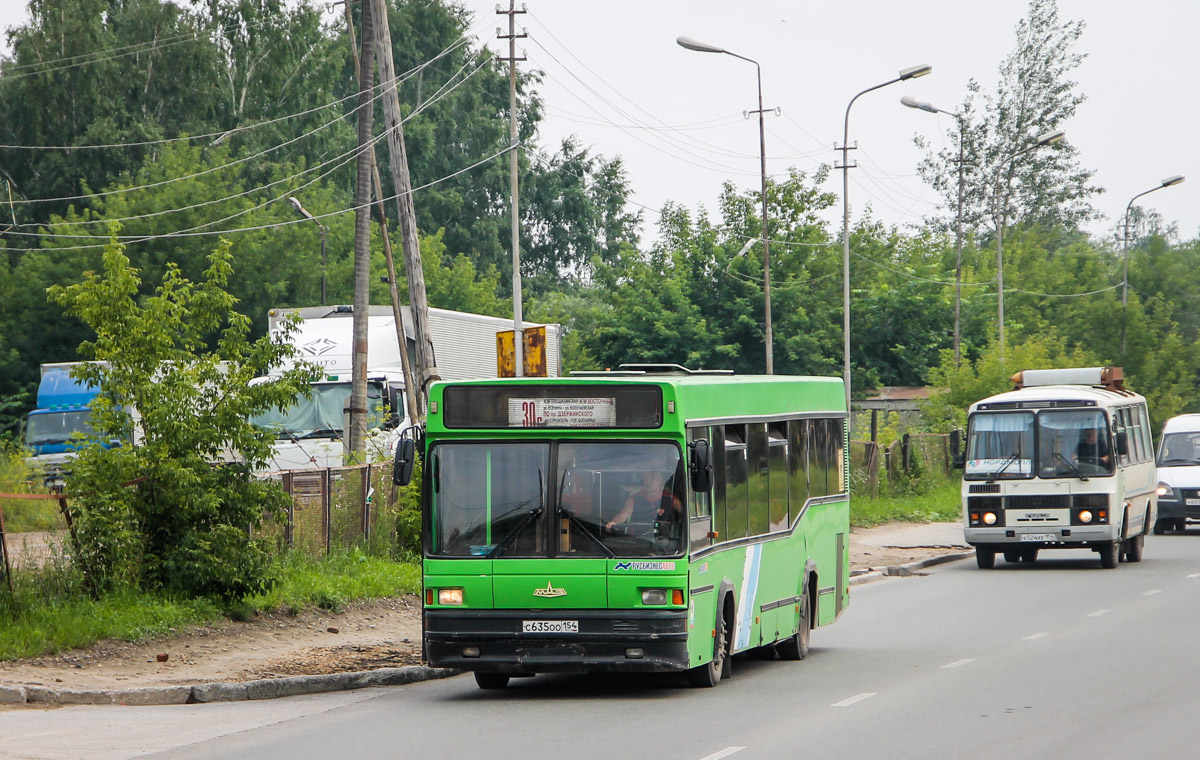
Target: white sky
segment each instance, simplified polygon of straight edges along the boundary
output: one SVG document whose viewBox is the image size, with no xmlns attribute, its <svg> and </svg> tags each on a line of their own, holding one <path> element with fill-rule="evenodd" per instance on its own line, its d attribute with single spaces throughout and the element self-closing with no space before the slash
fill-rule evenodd
<svg viewBox="0 0 1200 760">
<path fill-rule="evenodd" d="M 517 21 L 531 36 L 519 42 L 531 65 L 547 73 L 541 89 L 547 109 L 541 135 L 543 147 L 554 148 L 562 137 L 574 133 L 597 153 L 623 157 L 637 202 L 647 207 L 645 237 L 653 240 L 656 211 L 668 200 L 713 211 L 721 183 L 729 178 L 744 189 L 759 187 L 757 123 L 741 113 L 756 106 L 755 66 L 728 56 L 685 51 L 674 38 L 686 34 L 761 62 L 765 106 L 782 108 L 782 117 L 768 116 L 766 141 L 769 173 L 782 174 L 791 166 L 810 172 L 819 164 L 835 162 L 846 105 L 856 92 L 895 77 L 900 69 L 925 62 L 935 67 L 932 75 L 872 92 L 856 101 L 850 116 L 851 157 L 860 167 L 851 171 L 850 202 L 855 218 L 869 203 L 876 218 L 895 225 L 916 225 L 940 200 L 914 174 L 921 155 L 911 140 L 918 131 L 942 145 L 954 119 L 901 107 L 898 99 L 907 93 L 950 111 L 959 107 L 971 76 L 993 91 L 999 64 L 1014 45 L 1014 27 L 1027 9 L 1027 0 L 992 0 L 986 3 L 957 0 L 843 0 L 837 3 L 800 3 L 795 0 L 608 0 L 602 4 L 555 0 L 523 0 L 530 12 Z M 1190 0 L 1059 0 L 1060 18 L 1088 22 L 1077 49 L 1088 56 L 1073 78 L 1088 99 L 1064 128 L 1105 193 L 1093 203 L 1106 217 L 1088 228 L 1094 234 L 1108 234 L 1130 198 L 1174 174 L 1192 175 L 1190 181 L 1139 200 L 1177 224 L 1184 239 L 1200 236 L 1200 205 L 1193 200 L 1200 181 L 1200 144 L 1193 137 L 1198 108 L 1194 92 L 1195 57 L 1188 53 L 1200 24 L 1200 2 Z M 508 23 L 494 12 L 498 0 L 460 0 L 476 14 L 475 32 L 496 52 L 508 46 L 495 39 L 495 28 Z M 24 21 L 24 0 L 0 0 L 0 29 Z M 832 173 L 827 189 L 841 195 L 840 171 Z M 827 216 L 834 229 L 840 225 L 841 201 Z"/>
</svg>

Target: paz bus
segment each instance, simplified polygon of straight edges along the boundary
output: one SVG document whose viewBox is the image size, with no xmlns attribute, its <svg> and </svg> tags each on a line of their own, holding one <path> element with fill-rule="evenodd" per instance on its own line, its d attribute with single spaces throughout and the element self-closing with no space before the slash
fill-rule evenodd
<svg viewBox="0 0 1200 760">
<path fill-rule="evenodd" d="M 1013 376 L 1016 389 L 978 401 L 969 408 L 965 456 L 955 451 L 955 465 L 964 468 L 962 495 L 965 540 L 975 547 L 978 567 L 993 568 L 997 552 L 1009 563 L 1034 563 L 1041 549 L 1088 548 L 1099 554 L 1102 568 L 1115 568 L 1119 561 L 1140 562 L 1146 534 L 1156 523 L 1158 485 L 1146 399 L 1124 388 L 1123 373 L 1120 367 L 1026 370 Z"/>
<path fill-rule="evenodd" d="M 811 628 L 834 622 L 848 605 L 848 510 L 845 400 L 840 378 L 733 375 L 726 371 L 691 371 L 675 365 L 623 365 L 619 371 L 574 373 L 572 377 L 442 382 L 431 386 L 423 450 L 424 655 L 431 665 L 472 670 L 481 689 L 504 688 L 512 677 L 558 672 L 685 672 L 692 685 L 712 687 L 730 673 L 732 654 L 799 660 L 807 655 Z M 401 484 L 411 477 L 414 443 L 397 451 L 395 478 Z"/>
</svg>

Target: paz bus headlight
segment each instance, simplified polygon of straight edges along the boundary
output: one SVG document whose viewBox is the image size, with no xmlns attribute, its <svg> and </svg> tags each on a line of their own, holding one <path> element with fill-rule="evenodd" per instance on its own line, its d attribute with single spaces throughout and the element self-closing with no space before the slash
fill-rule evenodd
<svg viewBox="0 0 1200 760">
<path fill-rule="evenodd" d="M 1078 513 L 1078 518 L 1080 523 L 1085 524 L 1090 524 L 1093 520 L 1093 513 L 1089 510 L 1083 510 Z"/>
<path fill-rule="evenodd" d="M 995 525 L 997 521 L 997 517 L 995 513 L 990 511 L 983 514 L 982 518 L 982 522 L 986 525 L 990 526 Z"/>
</svg>

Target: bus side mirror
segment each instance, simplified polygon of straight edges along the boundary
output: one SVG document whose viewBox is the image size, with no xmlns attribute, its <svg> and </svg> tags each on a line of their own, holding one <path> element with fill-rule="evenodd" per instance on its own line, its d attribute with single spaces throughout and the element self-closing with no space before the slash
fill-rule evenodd
<svg viewBox="0 0 1200 760">
<path fill-rule="evenodd" d="M 965 457 L 962 450 L 961 431 L 957 429 L 951 431 L 950 436 L 951 464 L 954 469 L 961 469 L 964 467 Z"/>
<path fill-rule="evenodd" d="M 689 469 L 692 488 L 695 493 L 707 493 L 712 489 L 713 483 L 711 451 L 707 440 L 701 439 L 693 442 L 689 445 L 690 453 Z"/>
<path fill-rule="evenodd" d="M 1123 431 L 1116 433 L 1116 444 L 1117 454 L 1120 456 L 1128 456 L 1128 444 L 1127 433 Z"/>
<path fill-rule="evenodd" d="M 416 446 L 414 440 L 410 438 L 402 438 L 397 443 L 396 452 L 393 467 L 393 473 L 392 478 L 395 485 L 406 486 L 411 482 L 414 466 Z"/>
</svg>

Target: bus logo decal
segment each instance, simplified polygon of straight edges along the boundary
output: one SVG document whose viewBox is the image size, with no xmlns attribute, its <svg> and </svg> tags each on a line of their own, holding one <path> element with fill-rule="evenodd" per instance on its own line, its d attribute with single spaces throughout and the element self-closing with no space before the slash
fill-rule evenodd
<svg viewBox="0 0 1200 760">
<path fill-rule="evenodd" d="M 649 562 L 640 561 L 636 562 L 618 562 L 613 569 L 617 571 L 631 570 L 636 571 L 674 571 L 676 567 L 676 562 Z"/>
<path fill-rule="evenodd" d="M 548 582 L 547 587 L 534 590 L 532 595 L 539 597 L 561 597 L 567 595 L 567 590 L 553 587 L 551 582 Z"/>
</svg>

